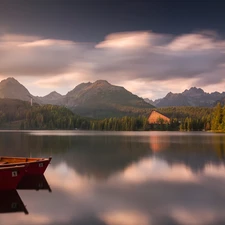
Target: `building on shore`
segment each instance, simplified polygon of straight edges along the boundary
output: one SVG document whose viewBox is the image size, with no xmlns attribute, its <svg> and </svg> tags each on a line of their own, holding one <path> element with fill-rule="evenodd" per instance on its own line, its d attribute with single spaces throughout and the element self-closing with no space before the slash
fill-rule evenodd
<svg viewBox="0 0 225 225">
<path fill-rule="evenodd" d="M 151 124 L 170 124 L 170 119 L 164 115 L 154 110 L 150 113 L 148 120 L 148 123 Z"/>
</svg>

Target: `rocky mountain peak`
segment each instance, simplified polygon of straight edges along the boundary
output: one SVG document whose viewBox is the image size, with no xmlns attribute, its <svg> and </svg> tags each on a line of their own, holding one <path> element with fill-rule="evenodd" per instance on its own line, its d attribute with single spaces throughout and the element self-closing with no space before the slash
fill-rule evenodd
<svg viewBox="0 0 225 225">
<path fill-rule="evenodd" d="M 169 92 L 165 97 L 165 98 L 169 98 L 174 96 L 175 94 L 171 92 Z"/>
<path fill-rule="evenodd" d="M 45 96 L 46 97 L 50 99 L 54 99 L 62 97 L 62 95 L 55 91 L 52 91 L 52 92 Z"/>
<path fill-rule="evenodd" d="M 108 81 L 104 80 L 98 80 L 96 81 L 92 84 L 101 85 L 111 85 Z"/>
<path fill-rule="evenodd" d="M 7 78 L 3 80 L 0 82 L 2 85 L 13 84 L 20 84 L 15 78 L 11 77 L 10 77 L 8 78 Z"/>
<path fill-rule="evenodd" d="M 186 96 L 194 96 L 203 95 L 206 93 L 200 88 L 192 87 L 188 90 L 186 89 L 182 94 Z"/>
<path fill-rule="evenodd" d="M 8 98 L 15 99 L 28 100 L 26 101 L 30 100 L 31 95 L 32 96 L 26 88 L 15 79 L 12 77 L 6 79 L 1 81 L 0 84 L 0 98 Z"/>
</svg>

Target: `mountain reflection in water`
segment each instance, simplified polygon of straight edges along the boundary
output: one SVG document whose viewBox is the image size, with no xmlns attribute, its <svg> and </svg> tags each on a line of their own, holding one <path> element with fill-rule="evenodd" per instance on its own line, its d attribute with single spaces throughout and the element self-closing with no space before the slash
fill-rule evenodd
<svg viewBox="0 0 225 225">
<path fill-rule="evenodd" d="M 51 225 L 55 224 L 72 225 L 88 225 L 162 225 L 166 224 L 173 225 L 215 225 L 225 224 L 225 165 L 224 160 L 225 134 L 212 134 L 200 132 L 191 133 L 171 132 L 82 132 L 76 131 L 66 132 L 56 131 L 37 132 L 33 131 L 26 133 L 0 134 L 0 141 L 3 135 L 12 135 L 15 142 L 23 146 L 23 152 L 29 155 L 31 150 L 32 156 L 53 156 L 53 160 L 44 174 L 54 191 L 50 194 L 46 192 L 32 192 L 19 190 L 19 194 L 29 209 L 29 217 L 22 214 L 15 214 L 13 219 L 3 213 L 0 218 L 0 224 L 22 224 L 27 225 L 38 224 Z M 13 154 L 12 147 L 0 142 L 0 151 Z M 14 154 L 21 154 L 18 149 Z"/>
</svg>

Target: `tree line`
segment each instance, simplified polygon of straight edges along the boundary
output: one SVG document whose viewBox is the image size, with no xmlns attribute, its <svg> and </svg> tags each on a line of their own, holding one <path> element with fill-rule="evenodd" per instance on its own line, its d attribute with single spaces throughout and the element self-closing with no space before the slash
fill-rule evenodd
<svg viewBox="0 0 225 225">
<path fill-rule="evenodd" d="M 225 106 L 222 107 L 220 103 L 218 103 L 214 110 L 211 122 L 211 130 L 216 131 L 223 131 L 224 133 L 225 129 Z"/>
<path fill-rule="evenodd" d="M 76 129 L 89 130 L 112 131 L 134 131 L 163 130 L 174 131 L 178 130 L 183 131 L 190 131 L 211 130 L 211 125 L 213 122 L 214 114 L 214 110 L 209 108 L 193 107 L 177 107 L 159 108 L 158 111 L 169 116 L 170 116 L 170 124 L 164 124 L 162 120 L 156 124 L 152 125 L 148 123 L 148 117 L 151 111 L 150 110 L 148 115 L 142 115 L 134 117 L 129 116 L 119 117 L 114 117 L 102 119 L 97 119 L 85 118 L 75 114 L 65 107 L 49 105 L 45 105 L 32 108 L 27 112 L 25 120 L 23 120 L 21 124 L 20 129 Z"/>
<path fill-rule="evenodd" d="M 52 105 L 35 105 L 31 106 L 27 103 L 19 100 L 0 100 L 0 129 L 4 123 L 10 123 L 14 121 L 19 121 L 19 129 L 71 129 L 94 130 L 117 131 L 139 131 L 158 130 L 203 131 L 201 130 L 225 131 L 225 107 L 222 107 L 219 103 L 215 108 L 193 107 L 173 107 L 157 108 L 156 110 L 170 118 L 170 124 L 165 124 L 160 119 L 158 123 L 159 124 L 149 125 L 148 120 L 151 110 L 147 113 L 143 113 L 138 116 L 113 117 L 102 119 L 85 118 L 75 114 L 65 107 Z"/>
</svg>

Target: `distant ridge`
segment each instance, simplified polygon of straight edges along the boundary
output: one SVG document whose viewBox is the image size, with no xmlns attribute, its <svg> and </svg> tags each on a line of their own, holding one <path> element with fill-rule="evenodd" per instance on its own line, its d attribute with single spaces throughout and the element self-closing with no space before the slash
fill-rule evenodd
<svg viewBox="0 0 225 225">
<path fill-rule="evenodd" d="M 215 104 L 215 106 L 219 103 L 223 106 L 225 106 L 225 97 L 222 98 L 215 102 L 214 106 Z"/>
<path fill-rule="evenodd" d="M 149 99 L 150 98 L 144 98 L 144 101 L 154 106 L 155 106 L 155 102 L 154 101 Z"/>
<path fill-rule="evenodd" d="M 62 96 L 62 95 L 55 91 L 52 92 L 45 96 L 43 97 L 50 99 L 55 99 L 63 97 Z"/>
<path fill-rule="evenodd" d="M 55 91 L 52 92 L 47 95 L 43 97 L 35 97 L 35 100 L 40 103 L 43 104 L 48 104 L 61 105 L 62 103 L 63 95 L 62 95 Z"/>
<path fill-rule="evenodd" d="M 155 100 L 153 103 L 156 107 L 160 107 L 179 106 L 189 106 L 208 107 L 213 107 L 217 101 L 225 97 L 225 92 L 220 93 L 218 92 L 208 93 L 204 92 L 201 88 L 191 87 L 188 91 L 187 88 L 184 92 L 180 93 L 173 93 L 171 92 L 167 94 L 164 98 Z"/>
<path fill-rule="evenodd" d="M 161 107 L 176 106 L 185 106 L 189 105 L 188 100 L 184 95 L 177 93 L 175 94 L 171 92 L 169 92 L 166 96 L 159 101 L 159 103 L 155 104 L 157 107 Z"/>
</svg>

